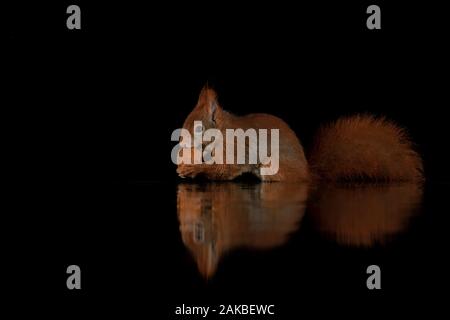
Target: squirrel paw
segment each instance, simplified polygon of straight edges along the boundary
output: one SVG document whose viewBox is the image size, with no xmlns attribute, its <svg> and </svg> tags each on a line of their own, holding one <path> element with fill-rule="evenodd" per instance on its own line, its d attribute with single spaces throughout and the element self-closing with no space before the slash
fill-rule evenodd
<svg viewBox="0 0 450 320">
<path fill-rule="evenodd" d="M 177 171 L 178 175 L 183 178 L 193 178 L 197 175 L 198 171 L 196 167 L 196 165 L 191 165 L 183 164 L 178 166 Z"/>
</svg>

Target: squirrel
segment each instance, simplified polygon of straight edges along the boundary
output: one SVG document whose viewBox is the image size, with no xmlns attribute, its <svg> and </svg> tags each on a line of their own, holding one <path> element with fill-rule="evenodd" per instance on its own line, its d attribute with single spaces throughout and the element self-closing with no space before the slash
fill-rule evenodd
<svg viewBox="0 0 450 320">
<path fill-rule="evenodd" d="M 243 116 L 236 116 L 226 111 L 219 105 L 216 92 L 206 84 L 200 93 L 197 105 L 187 117 L 182 127 L 193 134 L 194 126 L 194 121 L 201 121 L 205 129 L 215 128 L 223 132 L 227 129 L 264 129 L 277 128 L 279 132 L 279 169 L 277 173 L 272 175 L 260 175 L 262 163 L 250 164 L 191 164 L 179 163 L 177 169 L 178 176 L 185 178 L 193 178 L 201 176 L 211 180 L 232 180 L 246 173 L 252 174 L 262 181 L 310 181 L 315 180 L 357 182 L 386 182 L 419 181 L 424 180 L 422 159 L 414 149 L 413 144 L 405 130 L 393 122 L 383 117 L 378 117 L 368 114 L 360 114 L 339 118 L 334 122 L 320 127 L 316 135 L 308 160 L 305 155 L 302 145 L 293 130 L 281 119 L 275 116 L 267 114 L 250 114 Z"/>
</svg>

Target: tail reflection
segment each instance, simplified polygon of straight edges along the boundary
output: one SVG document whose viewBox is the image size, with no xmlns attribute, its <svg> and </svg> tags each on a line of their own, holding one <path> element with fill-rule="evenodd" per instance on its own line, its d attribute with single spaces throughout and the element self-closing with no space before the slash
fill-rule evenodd
<svg viewBox="0 0 450 320">
<path fill-rule="evenodd" d="M 315 198 L 311 203 L 309 208 L 318 229 L 325 234 L 341 244 L 359 246 L 371 246 L 377 243 L 382 243 L 399 232 L 405 229 L 410 218 L 421 201 L 422 197 L 422 186 L 417 184 L 401 184 L 399 185 L 371 186 L 348 187 L 342 186 L 323 186 L 319 188 Z"/>
<path fill-rule="evenodd" d="M 179 184 L 178 189 L 177 208 L 183 242 L 192 253 L 203 276 L 210 277 L 215 273 L 219 261 L 222 256 L 234 248 L 245 247 L 263 249 L 273 248 L 282 244 L 287 240 L 287 236 L 297 229 L 304 213 L 308 190 L 307 185 L 297 184 L 266 183 L 264 184 L 244 185 L 236 183 L 209 183 L 204 185 L 188 184 Z"/>
</svg>

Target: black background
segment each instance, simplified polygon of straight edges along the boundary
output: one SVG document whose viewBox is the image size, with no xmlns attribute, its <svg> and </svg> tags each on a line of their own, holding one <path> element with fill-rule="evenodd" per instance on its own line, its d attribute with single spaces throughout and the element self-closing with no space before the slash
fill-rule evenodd
<svg viewBox="0 0 450 320">
<path fill-rule="evenodd" d="M 281 117 L 294 129 L 307 150 L 319 125 L 343 115 L 362 112 L 384 115 L 407 128 L 423 157 L 428 181 L 442 183 L 449 180 L 447 141 L 448 58 L 445 10 L 437 4 L 390 1 L 375 1 L 382 9 L 382 30 L 367 30 L 365 9 L 373 2 L 350 3 L 339 1 L 304 3 L 278 2 L 215 2 L 150 4 L 76 1 L 82 12 L 82 30 L 66 30 L 66 9 L 70 3 L 62 1 L 54 4 L 17 4 L 4 11 L 6 22 L 7 79 L 5 90 L 8 99 L 4 121 L 13 128 L 6 133 L 6 141 L 13 147 L 11 173 L 32 195 L 17 200 L 13 260 L 8 265 L 22 276 L 11 278 L 18 295 L 28 294 L 35 300 L 63 306 L 67 313 L 85 314 L 90 306 L 99 315 L 118 312 L 161 313 L 164 319 L 175 304 L 238 301 L 242 303 L 278 303 L 285 314 L 301 314 L 303 306 L 316 312 L 348 312 L 339 308 L 352 304 L 356 315 L 366 314 L 367 310 L 384 312 L 392 304 L 400 310 L 416 299 L 437 294 L 439 280 L 444 274 L 419 236 L 411 240 L 417 247 L 420 259 L 429 259 L 413 270 L 424 269 L 412 284 L 413 271 L 401 277 L 398 263 L 404 258 L 409 262 L 415 262 L 412 248 L 401 256 L 380 250 L 380 259 L 392 267 L 397 282 L 383 292 L 370 294 L 357 284 L 358 272 L 365 277 L 360 265 L 367 265 L 369 258 L 362 252 L 352 255 L 305 233 L 298 237 L 311 237 L 315 246 L 305 248 L 305 259 L 319 260 L 313 270 L 303 269 L 302 276 L 293 281 L 290 276 L 302 261 L 285 261 L 281 252 L 275 251 L 269 259 L 243 254 L 239 266 L 230 261 L 228 268 L 255 267 L 252 278 L 220 276 L 211 284 L 202 282 L 181 245 L 174 211 L 177 176 L 170 158 L 172 131 L 179 127 L 196 102 L 201 87 L 207 82 L 217 90 L 221 106 L 236 114 L 267 112 Z M 65 287 L 65 267 L 72 263 L 81 265 L 85 288 L 80 292 L 70 292 Z M 433 245 L 441 240 L 431 235 L 433 228 L 442 217 L 430 215 L 415 223 L 431 226 L 425 235 Z M 259 274 L 256 265 L 272 261 L 271 270 L 281 276 L 261 282 L 265 268 Z M 428 207 L 442 212 L 444 192 L 429 191 L 435 202 Z M 31 288 L 26 275 L 33 264 L 38 272 Z M 327 259 L 319 257 L 314 248 L 328 251 Z M 324 275 L 319 283 L 311 274 Z M 443 247 L 433 246 L 440 255 Z M 398 297 L 406 297 L 404 305 Z"/>
</svg>

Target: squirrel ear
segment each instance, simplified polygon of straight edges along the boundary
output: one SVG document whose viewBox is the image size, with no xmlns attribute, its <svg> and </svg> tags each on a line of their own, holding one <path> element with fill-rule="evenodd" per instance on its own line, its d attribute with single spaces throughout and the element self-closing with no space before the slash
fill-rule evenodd
<svg viewBox="0 0 450 320">
<path fill-rule="evenodd" d="M 199 100 L 199 105 L 202 105 L 207 111 L 210 117 L 211 121 L 215 122 L 215 117 L 218 110 L 220 108 L 217 99 L 217 95 L 215 91 L 206 84 L 203 88 L 200 93 Z"/>
<path fill-rule="evenodd" d="M 210 115 L 211 119 L 214 123 L 215 119 L 215 118 L 217 111 L 217 110 L 219 107 L 216 99 L 215 99 L 208 101 L 207 108 L 208 106 L 208 111 Z"/>
</svg>

